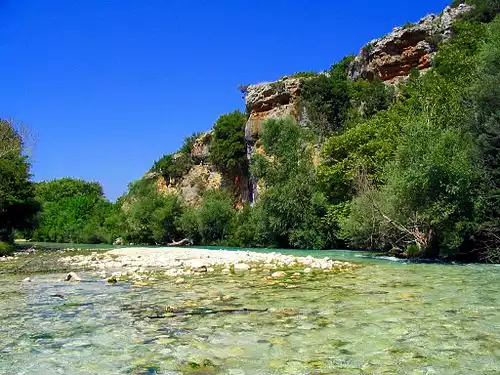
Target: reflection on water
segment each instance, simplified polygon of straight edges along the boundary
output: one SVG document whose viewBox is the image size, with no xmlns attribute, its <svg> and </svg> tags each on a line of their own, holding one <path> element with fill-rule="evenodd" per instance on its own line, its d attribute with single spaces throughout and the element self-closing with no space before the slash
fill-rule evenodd
<svg viewBox="0 0 500 375">
<path fill-rule="evenodd" d="M 62 275 L 35 275 L 32 283 L 21 283 L 22 277 L 0 277 L 0 374 L 372 374 L 498 374 L 500 367 L 500 267 L 482 265 L 386 264 L 368 264 L 352 272 L 327 276 L 317 275 L 302 280 L 270 283 L 257 274 L 196 277 L 181 285 L 162 280 L 154 287 L 134 287 L 128 284 L 110 286 L 89 274 L 83 274 L 84 278 L 92 281 L 73 284 L 58 281 Z"/>
</svg>

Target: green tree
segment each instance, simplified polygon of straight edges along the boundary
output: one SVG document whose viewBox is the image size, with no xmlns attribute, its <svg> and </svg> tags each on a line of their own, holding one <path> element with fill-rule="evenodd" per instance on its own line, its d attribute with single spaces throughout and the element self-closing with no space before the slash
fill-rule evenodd
<svg viewBox="0 0 500 375">
<path fill-rule="evenodd" d="M 472 221 L 473 205 L 473 188 L 477 177 L 473 163 L 474 147 L 471 137 L 455 129 L 438 129 L 424 118 L 415 118 L 412 122 L 403 126 L 403 133 L 397 147 L 394 160 L 387 165 L 384 175 L 385 184 L 377 190 L 366 184 L 362 190 L 361 199 L 356 200 L 352 211 L 354 220 L 359 220 L 361 215 L 365 215 L 359 224 L 366 240 L 375 241 L 376 246 L 382 246 L 388 243 L 393 246 L 404 247 L 411 243 L 415 244 L 420 250 L 422 256 L 430 257 L 447 256 L 451 252 L 458 249 L 464 239 L 465 232 Z M 356 231 L 348 233 L 352 238 L 360 238 Z M 365 232 L 371 225 L 371 233 Z"/>
<path fill-rule="evenodd" d="M 223 171 L 231 173 L 232 172 L 240 173 L 246 169 L 247 165 L 245 137 L 244 131 L 247 119 L 246 115 L 239 111 L 235 111 L 221 116 L 216 122 L 213 129 L 213 136 L 210 151 L 210 161 L 217 166 Z"/>
<path fill-rule="evenodd" d="M 208 244 L 212 244 L 226 240 L 229 235 L 232 231 L 232 227 L 235 211 L 233 207 L 234 203 L 231 197 L 223 191 L 217 190 L 209 190 L 205 192 L 202 203 L 197 212 L 198 218 L 199 230 L 203 243 Z"/>
<path fill-rule="evenodd" d="M 321 74 L 309 79 L 304 80 L 301 91 L 301 99 L 306 111 L 309 122 L 308 126 L 316 134 L 321 137 L 329 136 L 334 132 L 343 129 L 347 120 L 350 101 L 349 92 L 349 87 L 347 71 L 353 57 L 347 57 L 333 66 L 327 74 Z"/>
<path fill-rule="evenodd" d="M 474 106 L 474 115 L 472 125 L 473 131 L 477 139 L 479 154 L 479 164 L 482 171 L 482 182 L 477 196 L 478 222 L 477 244 L 483 258 L 491 261 L 500 262 L 500 123 L 500 15 L 489 25 L 488 39 L 481 52 L 478 68 L 478 81 L 471 89 L 471 100 Z"/>
<path fill-rule="evenodd" d="M 265 233 L 259 235 L 269 244 L 282 247 L 321 248 L 327 246 L 327 236 L 321 224 L 326 212 L 326 201 L 316 185 L 316 174 L 313 162 L 314 149 L 309 141 L 310 137 L 294 120 L 287 118 L 266 120 L 263 126 L 262 141 L 266 155 L 255 155 L 252 167 L 253 173 L 265 183 L 264 191 L 257 205 L 260 211 Z"/>
<path fill-rule="evenodd" d="M 0 120 L 0 242 L 12 243 L 14 230 L 24 230 L 31 229 L 35 223 L 34 218 L 40 207 L 34 199 L 34 186 L 30 179 L 30 166 L 27 158 L 23 153 L 23 141 L 20 135 L 14 128 L 11 122 L 4 120 Z M 5 249 L 6 245 L 1 246 Z"/>
<path fill-rule="evenodd" d="M 112 242 L 114 233 L 109 225 L 105 225 L 106 219 L 114 211 L 114 205 L 105 198 L 102 187 L 98 182 L 89 182 L 79 179 L 63 178 L 50 181 L 41 182 L 36 184 L 36 198 L 43 208 L 39 218 L 39 223 L 33 234 L 33 238 L 40 241 L 63 242 L 92 243 Z"/>
<path fill-rule="evenodd" d="M 182 211 L 182 201 L 175 195 L 164 195 L 158 192 L 152 180 L 146 179 L 141 179 L 130 184 L 128 194 L 121 198 L 121 206 L 126 230 L 124 234 L 125 239 L 129 242 L 140 243 L 154 243 L 163 244 L 174 241 L 179 235 L 176 224 L 176 217 L 180 215 Z"/>
</svg>

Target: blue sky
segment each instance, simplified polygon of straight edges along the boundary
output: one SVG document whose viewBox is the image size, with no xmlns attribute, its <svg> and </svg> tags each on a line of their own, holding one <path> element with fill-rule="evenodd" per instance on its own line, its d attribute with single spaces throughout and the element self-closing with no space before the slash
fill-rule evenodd
<svg viewBox="0 0 500 375">
<path fill-rule="evenodd" d="M 449 2 L 440 0 L 402 1 L 373 1 L 342 2 L 323 0 L 254 0 L 0 0 L 0 44 L 1 62 L 0 117 L 13 119 L 27 125 L 37 137 L 32 160 L 35 181 L 71 176 L 101 182 L 108 197 L 113 200 L 126 191 L 127 184 L 143 175 L 160 155 L 175 151 L 186 136 L 196 131 L 207 131 L 220 114 L 245 107 L 237 85 L 273 80 L 298 71 L 322 71 L 347 54 L 356 53 L 365 43 L 388 32 L 395 26 L 417 20 L 428 13 L 441 11 Z"/>
</svg>

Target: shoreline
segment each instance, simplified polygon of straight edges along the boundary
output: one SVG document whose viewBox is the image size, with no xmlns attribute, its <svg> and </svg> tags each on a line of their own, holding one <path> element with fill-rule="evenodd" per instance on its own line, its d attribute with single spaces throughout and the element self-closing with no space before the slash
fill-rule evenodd
<svg viewBox="0 0 500 375">
<path fill-rule="evenodd" d="M 144 248 L 135 247 L 116 249 L 102 253 L 94 252 L 88 255 L 79 255 L 64 257 L 59 261 L 69 266 L 97 271 L 101 277 L 116 281 L 130 278 L 141 280 L 141 275 L 162 273 L 167 277 L 177 277 L 208 273 L 225 274 L 252 272 L 267 272 L 271 278 L 281 278 L 289 276 L 286 271 L 294 272 L 292 276 L 299 277 L 304 273 L 314 272 L 333 273 L 359 268 L 358 264 L 333 260 L 328 257 L 316 258 L 310 255 L 306 256 L 298 256 L 282 254 L 278 252 L 268 253 L 260 253 L 242 250 L 235 251 L 173 247 Z"/>
</svg>

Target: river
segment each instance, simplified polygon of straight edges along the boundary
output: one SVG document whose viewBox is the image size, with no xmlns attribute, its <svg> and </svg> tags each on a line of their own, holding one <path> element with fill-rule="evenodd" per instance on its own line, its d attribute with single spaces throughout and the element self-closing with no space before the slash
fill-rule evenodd
<svg viewBox="0 0 500 375">
<path fill-rule="evenodd" d="M 161 280 L 155 286 L 139 287 L 126 283 L 110 285 L 91 273 L 82 273 L 83 283 L 64 283 L 62 274 L 39 274 L 31 276 L 33 282 L 22 282 L 26 275 L 0 275 L 0 374 L 90 374 L 256 374 L 498 374 L 500 370 L 500 266 L 472 264 L 465 265 L 406 263 L 389 259 L 373 258 L 362 253 L 342 252 L 317 252 L 313 255 L 363 263 L 362 267 L 343 273 L 325 275 L 315 274 L 303 279 L 284 282 L 264 282 L 259 274 L 219 275 L 193 278 L 188 284 L 177 285 Z M 169 314 L 170 306 L 183 307 L 183 313 Z"/>
</svg>

